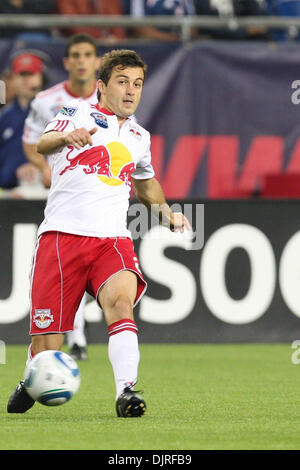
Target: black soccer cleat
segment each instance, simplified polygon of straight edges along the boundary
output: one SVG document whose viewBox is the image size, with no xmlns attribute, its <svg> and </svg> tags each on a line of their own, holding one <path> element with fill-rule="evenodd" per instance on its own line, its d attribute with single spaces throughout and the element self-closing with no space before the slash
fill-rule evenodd
<svg viewBox="0 0 300 470">
<path fill-rule="evenodd" d="M 69 353 L 72 358 L 76 361 L 80 361 L 80 360 L 84 361 L 87 360 L 88 356 L 87 355 L 87 351 L 85 347 L 78 346 L 77 344 L 74 344 L 71 348 Z"/>
<path fill-rule="evenodd" d="M 126 418 L 131 417 L 141 417 L 145 413 L 146 409 L 146 405 L 144 400 L 129 387 L 125 387 L 123 392 L 118 398 L 116 404 L 116 409 L 118 417 L 122 417 Z"/>
<path fill-rule="evenodd" d="M 24 381 L 21 381 L 17 386 L 11 395 L 8 402 L 7 407 L 7 412 L 10 413 L 24 413 L 28 410 L 34 405 L 35 401 L 29 395 L 26 390 L 24 385 Z"/>
</svg>

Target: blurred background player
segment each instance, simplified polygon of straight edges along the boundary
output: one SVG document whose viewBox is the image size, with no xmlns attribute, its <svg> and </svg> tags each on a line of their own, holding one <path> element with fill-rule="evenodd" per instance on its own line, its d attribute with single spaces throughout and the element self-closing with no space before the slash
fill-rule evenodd
<svg viewBox="0 0 300 470">
<path fill-rule="evenodd" d="M 4 107 L 0 119 L 0 188 L 7 190 L 14 190 L 10 192 L 11 196 L 21 198 L 26 196 L 24 188 L 30 186 L 32 191 L 34 187 L 33 183 L 38 181 L 38 171 L 32 163 L 29 163 L 23 151 L 22 144 L 22 137 L 25 119 L 27 118 L 29 111 L 31 102 L 39 91 L 42 89 L 44 81 L 43 70 L 43 60 L 36 54 L 23 52 L 19 54 L 13 59 L 11 69 L 10 80 L 13 90 L 13 95 L 9 104 Z"/>
<path fill-rule="evenodd" d="M 36 144 L 42 134 L 47 123 L 52 120 L 62 107 L 75 98 L 80 98 L 92 104 L 97 103 L 97 87 L 95 74 L 100 65 L 100 59 L 98 55 L 97 45 L 92 37 L 86 34 L 76 34 L 69 39 L 65 52 L 64 62 L 64 66 L 69 75 L 68 80 L 61 82 L 39 94 L 32 103 L 29 115 L 25 123 L 23 138 L 23 145 L 24 151 L 28 159 L 41 173 L 43 184 L 49 188 L 51 183 L 51 168 L 47 159 L 36 151 Z M 78 360 L 85 360 L 87 357 L 86 346 L 86 339 L 84 329 L 84 309 L 86 302 L 86 297 L 84 296 L 76 316 L 74 327 L 74 331 L 67 334 L 67 340 L 71 355 Z"/>
</svg>

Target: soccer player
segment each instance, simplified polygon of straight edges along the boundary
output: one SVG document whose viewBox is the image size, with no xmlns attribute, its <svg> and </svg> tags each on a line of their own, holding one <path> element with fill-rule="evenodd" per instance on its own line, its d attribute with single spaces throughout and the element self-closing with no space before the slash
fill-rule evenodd
<svg viewBox="0 0 300 470">
<path fill-rule="evenodd" d="M 62 346 L 65 332 L 72 330 L 76 309 L 85 290 L 96 298 L 103 311 L 108 330 L 108 353 L 113 371 L 116 389 L 116 409 L 118 417 L 136 417 L 144 414 L 146 407 L 145 401 L 133 390 L 137 381 L 139 360 L 138 331 L 132 310 L 147 289 L 126 223 L 131 181 L 138 198 L 149 208 L 154 204 L 161 223 L 169 226 L 171 230 L 191 229 L 189 223 L 182 213 L 173 213 L 166 202 L 160 185 L 155 178 L 151 162 L 150 143 L 150 134 L 130 117 L 134 114 L 140 102 L 146 71 L 146 65 L 134 50 L 114 50 L 104 55 L 98 75 L 98 103 L 91 105 L 85 101 L 69 103 L 47 126 L 36 148 L 44 155 L 52 154 L 52 183 L 45 211 L 45 217 L 39 229 L 31 276 L 31 346 L 32 356 L 42 351 L 50 349 L 57 350 Z M 34 404 L 21 381 L 9 399 L 8 412 L 24 412 Z"/>
<path fill-rule="evenodd" d="M 51 121 L 62 107 L 71 100 L 75 98 L 80 98 L 89 103 L 95 103 L 97 100 L 97 91 L 96 72 L 99 68 L 100 64 L 100 59 L 98 56 L 97 46 L 94 39 L 90 36 L 86 34 L 78 34 L 71 37 L 68 42 L 65 52 L 64 65 L 69 74 L 68 80 L 60 83 L 38 94 L 32 103 L 30 112 L 25 124 L 23 139 L 23 148 L 28 160 L 41 172 L 43 182 L 46 187 L 50 187 L 51 181 L 51 169 L 47 158 L 43 155 L 37 152 L 36 145 L 48 122 Z M 86 297 L 84 296 L 77 313 L 74 326 L 74 330 L 67 335 L 67 339 L 71 355 L 77 360 L 85 360 L 87 357 L 86 346 L 86 338 L 84 332 L 84 309 L 86 302 Z"/>
</svg>

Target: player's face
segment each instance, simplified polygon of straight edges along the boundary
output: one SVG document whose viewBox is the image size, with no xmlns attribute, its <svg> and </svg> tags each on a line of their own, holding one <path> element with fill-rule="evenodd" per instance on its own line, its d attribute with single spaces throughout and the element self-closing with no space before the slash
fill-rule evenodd
<svg viewBox="0 0 300 470">
<path fill-rule="evenodd" d="M 22 97 L 31 101 L 35 96 L 42 88 L 42 74 L 38 73 L 30 74 L 32 73 L 23 72 L 14 76 L 14 85 L 17 96 Z"/>
<path fill-rule="evenodd" d="M 68 57 L 64 59 L 64 65 L 69 74 L 70 79 L 75 81 L 84 83 L 95 79 L 95 74 L 98 69 L 100 65 L 100 58 L 96 54 L 95 50 L 92 44 L 88 43 L 79 43 L 71 46 L 70 48 Z"/>
<path fill-rule="evenodd" d="M 134 114 L 139 104 L 141 97 L 144 79 L 144 70 L 140 67 L 130 67 L 122 68 L 118 66 L 113 69 L 113 72 L 106 86 L 100 79 L 98 84 L 101 95 L 100 104 L 110 111 L 111 111 L 118 116 L 126 118 Z"/>
</svg>

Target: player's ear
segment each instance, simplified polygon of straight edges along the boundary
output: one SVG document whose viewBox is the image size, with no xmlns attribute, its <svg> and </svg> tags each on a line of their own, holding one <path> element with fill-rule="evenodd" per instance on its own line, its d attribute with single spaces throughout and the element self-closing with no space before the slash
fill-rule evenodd
<svg viewBox="0 0 300 470">
<path fill-rule="evenodd" d="M 100 79 L 97 83 L 98 89 L 99 90 L 101 94 L 105 91 L 106 87 L 105 83 Z"/>
</svg>

